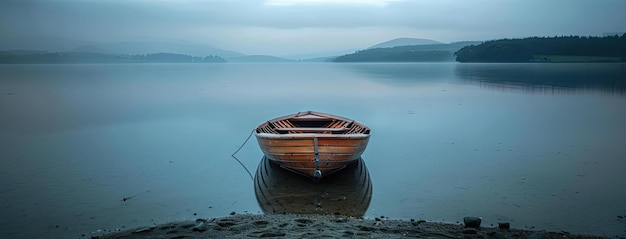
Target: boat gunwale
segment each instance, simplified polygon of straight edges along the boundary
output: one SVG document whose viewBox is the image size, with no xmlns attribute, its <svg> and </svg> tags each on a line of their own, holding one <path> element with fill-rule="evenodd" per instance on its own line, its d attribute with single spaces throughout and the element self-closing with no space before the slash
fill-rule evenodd
<svg viewBox="0 0 626 239">
<path fill-rule="evenodd" d="M 283 136 L 278 138 L 298 136 L 299 137 L 325 137 L 323 138 L 342 136 L 337 138 L 353 137 L 357 137 L 361 138 L 370 135 L 370 128 L 364 124 L 352 119 L 347 118 L 330 114 L 311 111 L 304 111 L 293 114 L 282 116 L 268 120 L 258 125 L 254 130 L 256 137 L 270 135 Z M 296 133 L 278 133 L 258 132 L 263 128 L 269 126 L 272 130 L 283 131 L 290 129 L 286 128 L 277 129 L 272 123 L 288 120 L 301 121 L 307 121 L 304 119 L 299 119 L 295 117 L 301 116 L 310 115 L 320 117 L 319 119 L 310 119 L 311 121 L 336 120 L 342 121 L 362 127 L 363 129 L 356 133 L 347 133 L 331 134 L 302 132 Z M 319 127 L 320 131 L 328 130 L 329 131 L 337 131 L 336 129 L 330 128 Z"/>
<path fill-rule="evenodd" d="M 352 138 L 357 139 L 361 139 L 370 137 L 370 134 L 359 133 L 355 134 L 331 134 L 309 133 L 298 133 L 284 134 L 262 133 L 256 133 L 257 137 L 265 138 L 280 139 L 292 139 L 301 138 L 303 139 L 316 137 L 319 138 L 335 138 L 350 139 Z"/>
<path fill-rule="evenodd" d="M 295 118 L 301 115 L 311 115 L 319 117 L 321 117 L 321 118 L 317 120 L 329 119 L 333 119 L 340 120 L 347 122 L 356 122 L 354 120 L 340 116 L 324 113 L 313 111 L 303 111 L 296 113 L 278 117 L 268 120 L 268 122 L 273 122 L 290 119 L 300 120 L 302 119 Z"/>
<path fill-rule="evenodd" d="M 303 161 L 299 160 L 289 160 L 277 159 L 269 157 L 267 157 L 271 160 L 283 163 L 300 163 Z M 349 163 L 355 160 L 356 159 L 351 159 L 347 160 L 319 160 L 324 162 L 341 163 Z M 308 169 L 310 168 L 303 167 L 299 167 L 302 169 Z M 320 167 L 323 168 L 336 168 L 334 167 Z M 291 168 L 295 168 L 297 167 L 293 167 Z"/>
</svg>

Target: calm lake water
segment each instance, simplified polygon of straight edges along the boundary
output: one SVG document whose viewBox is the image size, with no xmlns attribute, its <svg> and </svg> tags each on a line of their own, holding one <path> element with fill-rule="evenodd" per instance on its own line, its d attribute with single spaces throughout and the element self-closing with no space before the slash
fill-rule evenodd
<svg viewBox="0 0 626 239">
<path fill-rule="evenodd" d="M 300 111 L 313 110 L 340 115 L 360 121 L 373 129 L 370 143 L 363 156 L 372 184 L 371 201 L 363 216 L 450 222 L 460 222 L 464 216 L 481 216 L 485 227 L 507 221 L 515 228 L 529 228 L 613 236 L 626 236 L 626 114 L 626 64 L 467 64 L 445 63 L 401 64 L 344 64 L 324 63 L 226 64 L 22 65 L 0 65 L 0 238 L 76 238 L 173 221 L 226 216 L 230 213 L 263 213 L 257 201 L 253 182 L 246 172 L 230 155 L 241 145 L 253 128 L 264 120 Z M 253 174 L 261 161 L 262 154 L 253 137 L 236 155 Z"/>
</svg>

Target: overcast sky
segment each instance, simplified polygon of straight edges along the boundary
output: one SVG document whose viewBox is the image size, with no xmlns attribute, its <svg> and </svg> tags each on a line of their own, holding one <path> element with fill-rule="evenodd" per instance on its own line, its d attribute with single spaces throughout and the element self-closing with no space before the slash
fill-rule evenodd
<svg viewBox="0 0 626 239">
<path fill-rule="evenodd" d="M 626 32 L 626 0 L 240 0 L 38 0 L 0 0 L 0 41 L 8 41 L 28 37 L 60 37 L 79 40 L 109 42 L 145 39 L 176 39 L 207 43 L 220 48 L 238 51 L 247 54 L 260 54 L 283 55 L 339 51 L 349 49 L 362 49 L 375 44 L 398 37 L 425 38 L 445 42 L 538 36 L 571 35 L 601 35 L 606 32 Z"/>
</svg>

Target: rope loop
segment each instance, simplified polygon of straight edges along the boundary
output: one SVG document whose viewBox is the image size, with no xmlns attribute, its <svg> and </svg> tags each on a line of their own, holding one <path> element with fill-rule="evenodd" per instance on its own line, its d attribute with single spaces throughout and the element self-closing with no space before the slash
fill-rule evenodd
<svg viewBox="0 0 626 239">
<path fill-rule="evenodd" d="M 231 156 L 233 158 L 243 167 L 250 177 L 253 182 L 254 180 L 254 178 L 251 173 L 247 168 L 235 155 L 236 154 L 242 149 L 251 137 L 254 132 L 254 128 L 250 133 L 249 135 L 244 142 Z"/>
</svg>

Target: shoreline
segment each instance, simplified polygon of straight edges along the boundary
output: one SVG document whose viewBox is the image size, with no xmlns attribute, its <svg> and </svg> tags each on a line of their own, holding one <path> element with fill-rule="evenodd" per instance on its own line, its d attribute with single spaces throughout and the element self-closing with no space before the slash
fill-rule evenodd
<svg viewBox="0 0 626 239">
<path fill-rule="evenodd" d="M 140 238 L 259 238 L 263 237 L 284 238 L 337 238 L 341 237 L 356 238 L 404 238 L 408 237 L 427 238 L 576 238 L 585 239 L 606 237 L 590 235 L 571 234 L 567 232 L 553 232 L 549 231 L 508 228 L 508 224 L 494 227 L 481 227 L 475 224 L 457 224 L 434 222 L 428 222 L 424 220 L 400 220 L 383 217 L 378 217 L 374 219 L 367 219 L 345 216 L 334 215 L 298 214 L 273 214 L 269 215 L 257 214 L 239 214 L 225 217 L 174 222 L 99 235 L 92 234 L 90 238 L 107 239 Z"/>
</svg>

